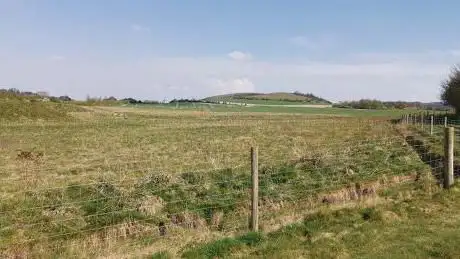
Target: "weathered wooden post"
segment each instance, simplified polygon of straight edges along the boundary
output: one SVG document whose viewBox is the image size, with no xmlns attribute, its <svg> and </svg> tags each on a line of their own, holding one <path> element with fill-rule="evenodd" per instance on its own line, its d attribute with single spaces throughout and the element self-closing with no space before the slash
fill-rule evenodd
<svg viewBox="0 0 460 259">
<path fill-rule="evenodd" d="M 424 117 L 423 112 L 420 117 L 421 125 L 422 132 L 424 129 Z"/>
<path fill-rule="evenodd" d="M 446 128 L 448 124 L 448 120 L 446 115 L 444 118 L 444 125 Z"/>
<path fill-rule="evenodd" d="M 454 181 L 453 170 L 454 172 L 454 127 L 446 127 L 445 130 L 445 141 L 444 145 L 445 150 L 444 159 L 444 177 L 443 187 L 447 189 L 449 188 L 453 185 Z"/>
<path fill-rule="evenodd" d="M 258 231 L 258 191 L 259 187 L 258 170 L 258 148 L 256 147 L 251 147 L 251 165 L 252 185 L 251 210 L 251 230 L 255 232 Z"/>
<path fill-rule="evenodd" d="M 432 120 L 434 120 L 434 116 L 432 115 L 431 114 L 430 121 L 430 135 L 434 135 L 433 134 L 434 121 Z"/>
</svg>

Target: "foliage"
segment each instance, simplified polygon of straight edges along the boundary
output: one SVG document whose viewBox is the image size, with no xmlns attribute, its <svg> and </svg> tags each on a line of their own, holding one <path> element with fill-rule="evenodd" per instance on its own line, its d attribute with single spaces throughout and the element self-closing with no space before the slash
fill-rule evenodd
<svg viewBox="0 0 460 259">
<path fill-rule="evenodd" d="M 140 101 L 142 100 L 137 100 L 133 98 L 129 97 L 131 98 L 125 98 L 121 100 L 122 102 L 132 104 L 156 104 L 160 103 L 158 101 L 148 100 Z"/>
<path fill-rule="evenodd" d="M 345 108 L 364 109 L 372 109 L 376 110 L 380 109 L 384 109 L 388 108 L 383 104 L 383 102 L 377 100 L 363 99 L 362 99 L 358 101 L 344 102 L 343 102 L 333 106 L 339 108 Z"/>
<path fill-rule="evenodd" d="M 184 98 L 182 99 L 174 99 L 169 102 L 169 103 L 173 104 L 171 103 L 198 103 L 203 101 L 195 99 L 190 99 Z"/>
<path fill-rule="evenodd" d="M 300 91 L 296 91 L 292 93 L 295 95 L 306 97 L 313 100 L 316 100 L 317 102 L 330 104 L 331 102 L 323 98 L 317 96 L 311 93 L 307 93 L 307 94 L 299 92 Z"/>
<path fill-rule="evenodd" d="M 446 104 L 450 105 L 455 108 L 456 112 L 459 113 L 460 111 L 460 67 L 458 66 L 454 66 L 449 76 L 446 80 L 441 83 L 441 98 L 444 102 Z"/>
<path fill-rule="evenodd" d="M 362 99 L 358 101 L 347 101 L 338 103 L 333 105 L 333 107 L 340 108 L 365 109 L 374 110 L 397 109 L 402 109 L 411 108 L 431 110 L 441 110 L 446 111 L 450 108 L 440 103 L 426 103 L 416 102 L 394 101 L 383 101 L 372 99 Z"/>
</svg>

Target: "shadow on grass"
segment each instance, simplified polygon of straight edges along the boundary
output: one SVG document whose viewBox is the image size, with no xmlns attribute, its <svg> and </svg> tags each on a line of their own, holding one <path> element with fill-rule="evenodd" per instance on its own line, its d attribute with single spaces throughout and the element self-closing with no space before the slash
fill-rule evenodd
<svg viewBox="0 0 460 259">
<path fill-rule="evenodd" d="M 417 139 L 413 136 L 407 136 L 405 140 L 417 153 L 423 162 L 431 167 L 432 175 L 434 176 L 438 183 L 442 183 L 443 179 L 443 165 L 444 157 L 436 153 L 430 151 L 430 150 L 425 144 L 422 140 Z"/>
<path fill-rule="evenodd" d="M 437 182 L 441 184 L 443 182 L 444 160 L 444 156 L 437 153 L 432 152 L 428 146 L 421 140 L 417 139 L 413 136 L 407 136 L 405 140 L 417 153 L 423 162 L 431 167 L 431 171 Z M 454 164 L 454 177 L 459 179 L 460 175 L 460 164 Z"/>
</svg>

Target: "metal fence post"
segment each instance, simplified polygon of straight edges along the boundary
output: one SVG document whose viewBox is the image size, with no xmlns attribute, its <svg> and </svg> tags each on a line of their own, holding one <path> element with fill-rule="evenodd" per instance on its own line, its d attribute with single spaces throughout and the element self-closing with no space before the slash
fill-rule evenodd
<svg viewBox="0 0 460 259">
<path fill-rule="evenodd" d="M 454 127 L 449 127 L 445 128 L 445 141 L 444 146 L 445 150 L 444 159 L 444 177 L 443 187 L 447 189 L 448 188 L 449 188 L 453 185 L 454 181 L 453 170 L 454 172 Z"/>
<path fill-rule="evenodd" d="M 251 212 L 251 230 L 255 232 L 258 231 L 258 191 L 259 187 L 258 170 L 258 148 L 256 147 L 251 147 L 251 171 L 252 179 Z"/>
</svg>

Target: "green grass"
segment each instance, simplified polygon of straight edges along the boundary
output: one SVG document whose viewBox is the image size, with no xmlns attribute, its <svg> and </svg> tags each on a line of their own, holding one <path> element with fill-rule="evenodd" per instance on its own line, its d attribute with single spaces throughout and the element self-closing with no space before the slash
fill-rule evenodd
<svg viewBox="0 0 460 259">
<path fill-rule="evenodd" d="M 221 101 L 241 103 L 268 104 L 327 104 L 327 101 L 321 99 L 317 97 L 310 97 L 299 95 L 293 93 L 281 92 L 276 92 L 267 94 L 259 93 L 240 93 L 223 95 L 208 97 L 203 100 L 217 101 Z"/>
<path fill-rule="evenodd" d="M 50 120 L 69 120 L 73 117 L 69 116 L 69 112 L 78 112 L 84 111 L 84 109 L 70 104 L 59 103 L 49 102 L 44 102 L 36 98 L 8 98 L 0 97 L 0 120 L 14 121 L 22 119 L 37 120 L 37 119 Z"/>
<path fill-rule="evenodd" d="M 308 101 L 297 100 L 299 101 L 292 100 L 290 101 L 285 100 L 269 99 L 265 100 L 261 99 L 245 99 L 233 98 L 231 99 L 225 100 L 231 103 L 240 103 L 244 104 L 244 103 L 248 104 L 267 105 L 297 105 L 314 104 L 318 104 L 318 105 L 322 104 L 326 104 L 327 103 Z"/>
<path fill-rule="evenodd" d="M 348 208 L 337 210 L 325 210 L 306 217 L 302 223 L 293 224 L 271 233 L 258 235 L 256 240 L 248 244 L 240 241 L 244 236 L 220 240 L 191 248 L 183 252 L 182 258 L 229 258 L 233 257 L 244 258 L 456 258 L 460 257 L 458 240 L 460 239 L 460 219 L 457 215 L 460 210 L 460 189 L 458 185 L 448 191 L 437 192 L 433 195 L 412 185 L 404 187 L 406 190 L 395 190 L 386 196 L 387 202 L 383 204 L 369 207 Z"/>
<path fill-rule="evenodd" d="M 172 103 L 170 104 L 146 105 L 129 106 L 131 107 L 156 109 L 175 110 L 199 111 L 206 112 L 231 113 L 273 113 L 294 114 L 317 115 L 337 116 L 354 117 L 388 117 L 397 118 L 404 114 L 413 113 L 413 110 L 401 110 L 397 109 L 393 110 L 363 110 L 339 108 L 326 108 L 304 107 L 262 106 L 247 106 L 231 105 L 217 104 L 195 103 L 178 103 L 176 104 Z"/>
<path fill-rule="evenodd" d="M 339 202 L 348 201 L 343 189 L 358 191 L 365 189 L 375 191 L 383 186 L 392 185 L 394 176 L 412 176 L 430 171 L 413 149 L 406 145 L 398 126 L 386 121 L 377 122 L 360 117 L 334 118 L 301 114 L 204 112 L 195 109 L 112 107 L 85 107 L 85 112 L 70 113 L 71 121 L 17 121 L 0 125 L 0 170 L 2 198 L 0 202 L 1 246 L 9 256 L 20 250 L 32 257 L 94 257 L 98 255 L 116 255 L 144 249 L 169 252 L 175 256 L 177 250 L 200 237 L 205 241 L 215 235 L 227 235 L 247 232 L 248 224 L 247 220 L 250 183 L 250 169 L 249 152 L 251 146 L 259 146 L 260 189 L 261 209 L 264 216 L 260 221 L 262 230 L 269 231 L 286 223 L 287 217 L 300 217 L 308 210 L 327 205 L 324 201 Z M 161 222 L 167 225 L 168 238 L 176 238 L 174 242 L 159 237 L 158 226 Z M 235 246 L 255 246 L 246 239 L 237 239 Z M 135 249 L 128 244 L 143 240 L 144 245 Z M 31 152 L 32 156 L 18 156 L 19 152 Z M 71 247 L 87 247 L 77 251 Z"/>
<path fill-rule="evenodd" d="M 250 233 L 234 238 L 227 238 L 216 241 L 188 251 L 183 254 L 183 257 L 188 258 L 220 258 L 231 253 L 232 250 L 243 249 L 247 247 L 251 247 L 255 246 L 264 241 L 264 237 L 263 234 L 256 232 L 250 232 Z"/>
</svg>

